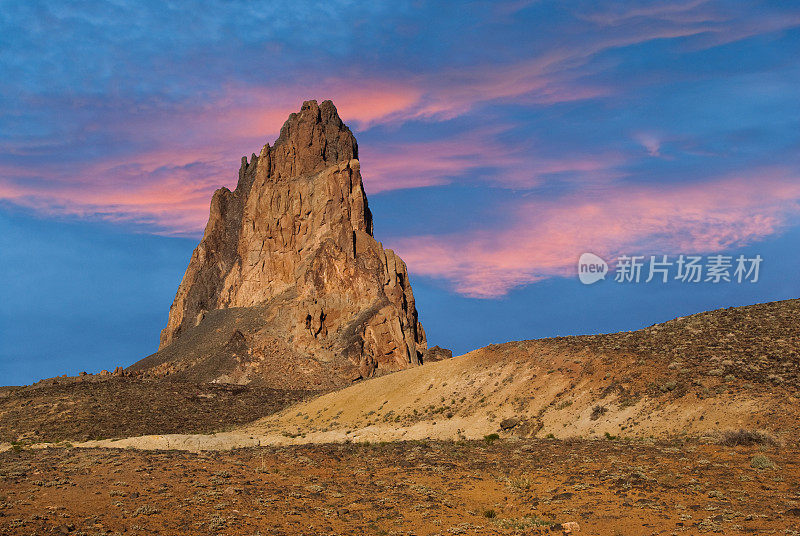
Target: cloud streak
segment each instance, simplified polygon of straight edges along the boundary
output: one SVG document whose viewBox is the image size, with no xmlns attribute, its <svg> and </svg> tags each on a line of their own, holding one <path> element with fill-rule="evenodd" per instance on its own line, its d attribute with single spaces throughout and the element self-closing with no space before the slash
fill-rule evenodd
<svg viewBox="0 0 800 536">
<path fill-rule="evenodd" d="M 421 142 L 407 142 L 390 144 L 380 143 L 361 149 L 362 168 L 367 191 L 372 194 L 401 189 L 446 185 L 455 182 L 464 185 L 477 183 L 499 188 L 528 190 L 543 185 L 550 176 L 566 176 L 570 182 L 586 185 L 609 182 L 624 175 L 621 168 L 626 161 L 625 155 L 618 153 L 587 153 L 575 150 L 565 155 L 548 154 L 538 148 L 536 139 L 500 141 L 496 137 L 506 134 L 512 128 L 480 128 L 443 139 Z"/>
<path fill-rule="evenodd" d="M 503 296 L 513 288 L 550 277 L 571 275 L 581 252 L 593 252 L 611 258 L 621 254 L 666 254 L 716 252 L 749 244 L 779 231 L 800 212 L 800 183 L 798 174 L 782 169 L 765 169 L 748 176 L 734 176 L 698 183 L 664 186 L 619 186 L 588 196 L 580 193 L 549 201 L 523 201 L 505 209 L 516 213 L 515 223 L 510 227 L 476 232 L 406 237 L 391 243 L 415 273 L 451 281 L 455 291 L 471 297 L 492 298 Z"/>
</svg>

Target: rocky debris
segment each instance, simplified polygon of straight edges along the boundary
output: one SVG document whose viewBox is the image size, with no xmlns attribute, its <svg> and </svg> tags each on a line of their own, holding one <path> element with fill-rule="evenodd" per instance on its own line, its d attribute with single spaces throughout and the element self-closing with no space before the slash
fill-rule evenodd
<svg viewBox="0 0 800 536">
<path fill-rule="evenodd" d="M 603 405 L 595 405 L 592 409 L 590 418 L 593 422 L 597 420 L 608 412 L 608 408 Z"/>
<path fill-rule="evenodd" d="M 426 337 L 418 316 L 405 262 L 373 238 L 372 218 L 362 184 L 357 144 L 351 130 L 342 122 L 332 102 L 308 101 L 286 121 L 277 140 L 249 158 L 243 157 L 236 190 L 220 189 L 214 193 L 205 234 L 194 252 L 169 313 L 168 322 L 161 335 L 160 352 L 135 364 L 130 370 L 146 370 L 164 366 L 202 381 L 260 382 L 278 387 L 290 380 L 337 388 L 351 381 L 422 364 L 427 350 Z M 220 341 L 208 332 L 210 314 L 221 310 L 251 325 L 245 328 L 217 315 L 214 321 L 229 331 Z M 432 361 L 448 353 L 440 349 L 432 355 Z"/>
<path fill-rule="evenodd" d="M 453 357 L 452 351 L 448 349 L 439 347 L 440 346 L 436 345 L 428 349 L 424 354 L 423 361 L 426 363 L 440 361 L 445 359 L 449 359 Z"/>
<path fill-rule="evenodd" d="M 540 417 L 535 417 L 521 421 L 514 429 L 514 433 L 517 437 L 524 438 L 531 438 L 536 436 L 540 430 L 544 427 L 544 423 Z"/>
<path fill-rule="evenodd" d="M 574 534 L 580 532 L 580 527 L 578 523 L 573 521 L 561 523 L 561 527 L 565 535 L 570 534 Z"/>
<path fill-rule="evenodd" d="M 500 430 L 507 431 L 512 429 L 519 425 L 522 420 L 516 417 L 513 417 L 502 420 L 500 423 Z"/>
</svg>

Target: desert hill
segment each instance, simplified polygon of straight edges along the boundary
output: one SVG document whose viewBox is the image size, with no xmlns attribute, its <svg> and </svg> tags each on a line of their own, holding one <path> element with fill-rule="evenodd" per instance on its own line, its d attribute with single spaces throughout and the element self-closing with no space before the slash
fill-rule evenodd
<svg viewBox="0 0 800 536">
<path fill-rule="evenodd" d="M 0 388 L 0 442 L 50 443 L 168 433 L 207 433 L 234 428 L 271 414 L 299 400 L 318 395 L 317 391 L 278 389 L 248 385 L 220 384 L 130 377 L 88 375 L 47 379 L 30 386 Z"/>
<path fill-rule="evenodd" d="M 247 432 L 273 436 L 283 433 L 307 440 L 360 439 L 479 438 L 495 432 L 508 436 L 602 437 L 606 434 L 632 438 L 712 435 L 729 428 L 765 429 L 774 434 L 795 438 L 799 423 L 800 379 L 800 299 L 699 313 L 633 332 L 513 342 L 485 347 L 448 361 L 433 364 L 424 371 L 407 370 L 385 379 L 378 379 L 301 403 L 248 427 Z"/>
<path fill-rule="evenodd" d="M 455 358 L 369 380 L 301 402 L 235 430 L 213 436 L 165 435 L 86 445 L 124 446 L 131 445 L 147 448 L 222 448 L 245 445 L 343 441 L 377 441 L 423 439 L 478 439 L 496 432 L 502 437 L 583 437 L 664 438 L 714 436 L 731 429 L 763 430 L 775 437 L 795 441 L 800 415 L 798 375 L 800 340 L 796 326 L 800 320 L 800 299 L 698 313 L 633 332 L 512 342 L 485 347 Z"/>
<path fill-rule="evenodd" d="M 266 534 L 542 534 L 651 535 L 657 533 L 779 534 L 799 528 L 800 504 L 796 484 L 800 470 L 796 442 L 799 431 L 798 334 L 800 299 L 700 313 L 631 332 L 513 342 L 490 346 L 457 357 L 372 378 L 324 395 L 239 384 L 202 383 L 144 374 L 126 374 L 54 379 L 0 393 L 0 440 L 23 440 L 0 445 L 0 534 L 184 533 L 188 526 L 201 532 L 237 535 Z"/>
</svg>

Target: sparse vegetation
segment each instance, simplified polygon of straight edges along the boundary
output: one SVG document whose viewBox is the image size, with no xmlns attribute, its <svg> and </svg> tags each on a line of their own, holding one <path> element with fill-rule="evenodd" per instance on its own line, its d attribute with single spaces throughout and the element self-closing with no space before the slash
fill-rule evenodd
<svg viewBox="0 0 800 536">
<path fill-rule="evenodd" d="M 526 516 L 528 517 L 512 518 L 505 518 L 499 519 L 495 522 L 497 526 L 501 528 L 512 529 L 516 531 L 539 527 L 549 527 L 554 525 L 557 523 L 535 516 Z"/>
<path fill-rule="evenodd" d="M 134 516 L 144 515 L 145 516 L 149 516 L 154 515 L 160 513 L 159 510 L 149 505 L 143 505 L 135 509 Z"/>
<path fill-rule="evenodd" d="M 21 434 L 35 432 L 36 442 L 52 442 L 58 447 L 71 448 L 72 442 L 103 438 L 114 438 L 155 434 L 190 433 L 205 433 L 236 427 L 281 410 L 292 403 L 315 394 L 315 391 L 285 390 L 251 386 L 237 386 L 233 388 L 224 384 L 182 382 L 165 380 L 157 382 L 137 379 L 109 377 L 78 382 L 63 380 L 58 383 L 43 383 L 16 389 L 0 399 L 0 441 L 18 441 Z M 70 412 L 50 410 L 65 404 L 64 400 L 68 400 Z"/>
<path fill-rule="evenodd" d="M 530 490 L 534 483 L 528 478 L 522 477 L 517 478 L 509 479 L 509 485 L 513 490 L 518 491 L 525 491 Z"/>
<path fill-rule="evenodd" d="M 590 419 L 594 421 L 597 420 L 608 411 L 605 405 L 595 405 L 592 410 L 590 417 Z"/>
<path fill-rule="evenodd" d="M 484 440 L 487 445 L 492 445 L 495 441 L 500 439 L 500 435 L 496 433 L 492 433 L 484 436 Z"/>
<path fill-rule="evenodd" d="M 766 469 L 776 469 L 777 467 L 775 463 L 769 458 L 766 455 L 760 454 L 753 457 L 750 463 L 751 467 L 761 470 Z"/>
<path fill-rule="evenodd" d="M 765 432 L 741 429 L 724 432 L 721 437 L 719 443 L 723 445 L 732 447 L 739 446 L 750 446 L 755 445 L 774 446 L 778 444 L 775 438 Z"/>
<path fill-rule="evenodd" d="M 66 534 L 80 534 L 78 520 L 89 519 L 112 535 L 137 524 L 148 527 L 137 532 L 171 534 L 177 516 L 191 516 L 192 533 L 252 536 L 251 520 L 268 516 L 275 533 L 295 534 L 299 521 L 322 528 L 335 521 L 346 532 L 418 533 L 418 526 L 434 526 L 441 535 L 537 534 L 562 533 L 558 522 L 579 521 L 585 533 L 615 534 L 633 514 L 654 527 L 679 523 L 715 526 L 724 533 L 737 534 L 727 503 L 744 514 L 735 522 L 777 533 L 793 515 L 743 519 L 752 512 L 763 512 L 784 497 L 794 497 L 797 478 L 797 453 L 792 447 L 781 450 L 781 471 L 763 469 L 775 466 L 771 459 L 752 458 L 757 453 L 716 444 L 644 441 L 630 446 L 574 438 L 562 441 L 524 440 L 495 442 L 492 448 L 483 448 L 483 441 L 452 442 L 424 440 L 353 446 L 340 444 L 269 447 L 204 453 L 110 449 L 33 449 L 22 454 L 0 453 L 0 477 L 7 500 L 0 499 L 0 534 L 59 534 L 51 520 L 77 527 Z M 67 498 L 51 517 L 37 517 L 55 493 Z"/>
<path fill-rule="evenodd" d="M 659 388 L 661 392 L 670 392 L 676 389 L 677 385 L 677 382 L 673 380 L 672 380 L 665 382 L 660 385 Z"/>
</svg>

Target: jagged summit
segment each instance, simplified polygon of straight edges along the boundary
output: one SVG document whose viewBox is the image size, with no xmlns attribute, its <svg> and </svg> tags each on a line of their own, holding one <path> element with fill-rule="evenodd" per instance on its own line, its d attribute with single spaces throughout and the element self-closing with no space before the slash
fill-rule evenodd
<svg viewBox="0 0 800 536">
<path fill-rule="evenodd" d="M 427 346 L 424 330 L 419 322 L 405 264 L 392 250 L 386 249 L 372 237 L 372 218 L 362 185 L 356 140 L 331 101 L 306 101 L 299 112 L 290 115 L 273 146 L 265 145 L 257 156 L 243 157 L 236 190 L 218 189 L 212 197 L 210 215 L 203 237 L 193 254 L 162 331 L 159 352 L 135 364 L 132 368 L 208 379 L 308 387 L 308 383 L 328 387 L 422 363 Z"/>
<path fill-rule="evenodd" d="M 298 154 L 304 157 L 299 163 L 302 167 L 291 171 L 287 175 L 297 175 L 313 171 L 319 165 L 326 167 L 334 163 L 358 158 L 358 148 L 356 140 L 349 128 L 343 123 L 332 101 L 326 100 L 319 106 L 315 100 L 304 102 L 299 113 L 292 113 L 282 127 L 279 136 L 273 146 L 273 160 L 279 162 L 282 155 L 287 162 L 292 162 Z M 275 153 L 275 148 L 280 148 L 280 152 Z"/>
</svg>

